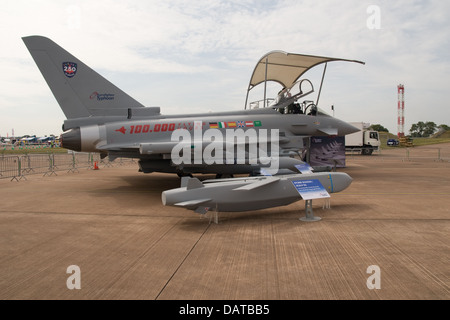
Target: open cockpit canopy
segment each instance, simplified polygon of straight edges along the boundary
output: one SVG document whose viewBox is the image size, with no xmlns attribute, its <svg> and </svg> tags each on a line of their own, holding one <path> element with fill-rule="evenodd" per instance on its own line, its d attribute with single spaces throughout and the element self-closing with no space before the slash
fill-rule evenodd
<svg viewBox="0 0 450 320">
<path fill-rule="evenodd" d="M 361 61 L 327 57 L 315 56 L 290 53 L 282 51 L 272 51 L 263 56 L 258 62 L 254 70 L 247 90 L 246 107 L 248 99 L 249 93 L 254 87 L 262 83 L 266 86 L 268 81 L 273 81 L 277 82 L 285 89 L 290 90 L 306 72 L 315 66 L 333 61 L 340 61 L 353 62 L 362 64 L 366 64 Z M 266 94 L 266 90 L 264 90 L 264 95 Z M 266 100 L 266 96 L 264 96 L 264 101 Z"/>
</svg>

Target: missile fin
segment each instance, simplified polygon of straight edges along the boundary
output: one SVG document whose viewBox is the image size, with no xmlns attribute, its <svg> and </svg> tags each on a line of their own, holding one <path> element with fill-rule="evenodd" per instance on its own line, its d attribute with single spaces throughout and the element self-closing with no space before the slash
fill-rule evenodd
<svg viewBox="0 0 450 320">
<path fill-rule="evenodd" d="M 201 206 L 199 207 L 195 210 L 196 213 L 204 215 L 211 209 L 208 207 Z"/>
<path fill-rule="evenodd" d="M 195 178 L 189 178 L 189 180 L 187 180 L 186 187 L 187 190 L 202 188 L 205 186 L 203 184 L 199 179 Z"/>
<path fill-rule="evenodd" d="M 191 178 L 187 176 L 181 178 L 181 183 L 180 187 L 182 188 L 187 187 L 188 183 L 188 182 Z"/>
<path fill-rule="evenodd" d="M 196 200 L 191 200 L 177 203 L 173 204 L 176 206 L 183 207 L 193 207 L 197 205 L 203 204 L 203 203 L 211 201 L 211 199 L 200 199 Z"/>
</svg>

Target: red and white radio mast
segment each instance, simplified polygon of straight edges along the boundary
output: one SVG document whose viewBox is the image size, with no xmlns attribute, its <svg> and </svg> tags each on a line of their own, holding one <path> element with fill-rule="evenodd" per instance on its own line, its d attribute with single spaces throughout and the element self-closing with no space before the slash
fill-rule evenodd
<svg viewBox="0 0 450 320">
<path fill-rule="evenodd" d="M 405 101 L 404 94 L 405 92 L 404 85 L 400 84 L 399 86 L 398 84 L 398 137 L 404 137 L 405 135 L 404 131 L 405 119 L 404 113 L 405 109 Z"/>
</svg>

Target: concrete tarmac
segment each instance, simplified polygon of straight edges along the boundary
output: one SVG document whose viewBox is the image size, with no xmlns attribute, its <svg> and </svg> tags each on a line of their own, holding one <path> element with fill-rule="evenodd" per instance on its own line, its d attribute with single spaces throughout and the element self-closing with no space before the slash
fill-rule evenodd
<svg viewBox="0 0 450 320">
<path fill-rule="evenodd" d="M 450 253 L 450 157 L 450 143 L 432 147 L 441 148 L 437 162 L 435 149 L 415 147 L 405 160 L 405 149 L 394 149 L 370 156 L 347 156 L 347 167 L 337 171 L 347 172 L 354 180 L 350 188 L 341 193 L 331 195 L 331 209 L 324 209 L 324 200 L 313 200 L 314 214 L 322 218 L 319 222 L 303 222 L 298 219 L 304 216 L 304 200 L 284 207 L 242 213 L 221 213 L 219 225 L 190 211 L 161 205 L 161 191 L 179 186 L 179 178 L 173 175 L 137 173 L 137 164 L 70 173 L 58 172 L 57 176 L 28 175 L 26 181 L 0 180 L 0 299 L 232 299 L 273 299 L 277 300 L 326 299 L 449 299 Z M 67 279 L 73 275 L 66 270 L 73 265 L 79 266 L 81 289 L 68 290 Z M 367 283 L 378 283 L 372 278 L 379 275 L 381 289 L 369 289 Z M 370 266 L 379 266 L 380 273 L 367 272 Z"/>
</svg>

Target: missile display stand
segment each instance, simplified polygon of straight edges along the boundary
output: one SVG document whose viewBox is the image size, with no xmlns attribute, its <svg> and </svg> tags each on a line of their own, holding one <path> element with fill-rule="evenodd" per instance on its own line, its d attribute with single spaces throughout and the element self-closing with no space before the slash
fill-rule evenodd
<svg viewBox="0 0 450 320">
<path fill-rule="evenodd" d="M 219 224 L 219 212 L 216 207 L 216 209 L 214 210 L 209 212 L 209 223 L 210 225 L 212 220 L 213 220 L 215 224 Z"/>
<path fill-rule="evenodd" d="M 319 217 L 314 216 L 312 205 L 312 200 L 305 200 L 305 210 L 306 216 L 299 219 L 300 220 L 306 222 L 314 222 L 319 221 L 322 219 Z"/>
<path fill-rule="evenodd" d="M 208 219 L 209 217 L 209 223 L 210 225 L 213 221 L 215 224 L 219 224 L 219 211 L 217 205 L 216 208 L 213 210 L 209 210 L 209 209 L 205 212 L 204 213 L 200 213 L 200 217 L 203 219 L 204 218 Z"/>
</svg>

